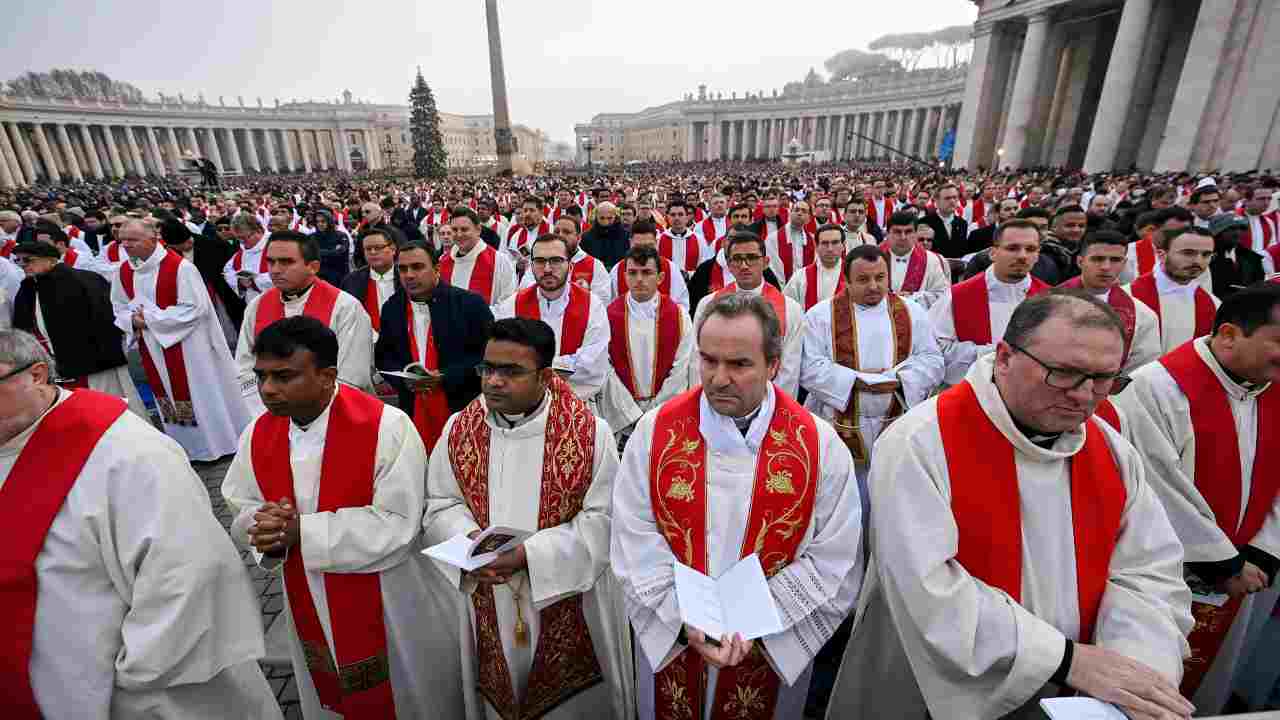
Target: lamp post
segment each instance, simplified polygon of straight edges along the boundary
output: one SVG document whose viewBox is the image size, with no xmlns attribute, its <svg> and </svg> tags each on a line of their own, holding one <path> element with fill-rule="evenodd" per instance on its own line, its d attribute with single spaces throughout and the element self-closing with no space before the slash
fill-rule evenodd
<svg viewBox="0 0 1280 720">
<path fill-rule="evenodd" d="M 589 170 L 592 168 L 591 152 L 596 148 L 596 144 L 591 137 L 586 137 L 582 142 L 582 149 L 587 153 L 587 159 L 586 163 Z"/>
</svg>

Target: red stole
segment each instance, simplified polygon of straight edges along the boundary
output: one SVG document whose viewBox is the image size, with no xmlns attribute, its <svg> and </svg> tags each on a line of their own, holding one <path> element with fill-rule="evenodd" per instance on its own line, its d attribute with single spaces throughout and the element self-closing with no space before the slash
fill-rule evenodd
<svg viewBox="0 0 1280 720">
<path fill-rule="evenodd" d="M 794 560 L 811 521 L 820 473 L 817 427 L 811 415 L 775 385 L 775 409 L 759 453 L 741 557 L 757 553 L 766 576 L 770 578 Z M 680 395 L 661 406 L 656 418 L 649 461 L 650 494 L 657 526 L 677 560 L 702 573 L 708 570 L 706 538 L 708 503 L 706 442 L 699 429 L 701 386 Z M 772 717 L 782 681 L 764 658 L 759 641 L 739 666 L 720 669 L 710 720 L 744 717 Z M 700 655 L 687 648 L 655 677 L 655 714 L 658 719 L 701 718 L 705 696 L 706 668 Z M 753 699 L 749 707 L 739 704 L 744 696 Z"/>
<path fill-rule="evenodd" d="M 194 415 L 192 399 L 181 342 L 162 350 L 169 383 L 168 391 L 145 341 L 138 344 L 146 376 L 163 419 L 165 423 L 193 427 L 198 424 Z M 155 304 L 160 310 L 177 304 L 179 295 L 179 269 L 183 260 L 177 253 L 166 250 L 157 272 L 155 291 Z M 134 277 L 136 270 L 126 261 L 120 267 L 119 275 L 123 291 L 130 300 L 135 298 Z"/>
<path fill-rule="evenodd" d="M 1260 232 L 1262 236 L 1260 245 L 1256 240 L 1252 232 L 1252 223 L 1250 223 L 1251 228 L 1250 237 L 1247 238 L 1241 237 L 1241 245 L 1251 249 L 1254 247 L 1260 247 L 1263 252 L 1268 251 L 1276 241 L 1275 237 L 1276 229 L 1273 225 L 1279 219 L 1273 214 L 1265 214 L 1257 216 L 1246 216 L 1247 220 L 1255 217 L 1259 220 Z"/>
<path fill-rule="evenodd" d="M 106 253 L 108 260 L 112 263 L 120 263 L 122 259 L 120 252 L 121 248 L 118 242 L 112 241 L 106 246 Z"/>
<path fill-rule="evenodd" d="M 1108 293 L 1107 302 L 1120 318 L 1122 322 L 1124 331 L 1124 349 L 1122 359 L 1122 369 L 1127 362 L 1136 329 L 1136 310 L 1133 297 L 1127 292 L 1117 286 L 1113 286 Z M 1078 289 L 1083 287 L 1081 276 L 1077 276 L 1063 283 L 1058 287 Z"/>
<path fill-rule="evenodd" d="M 819 263 L 815 262 L 805 266 L 805 310 L 807 311 L 823 299 L 818 297 L 819 283 Z M 837 285 L 832 294 L 838 294 L 845 289 L 847 283 L 844 273 L 838 270 L 838 280 Z"/>
<path fill-rule="evenodd" d="M 957 339 L 983 345 L 992 344 L 989 298 L 985 272 L 952 287 L 952 316 Z M 1049 286 L 1031 275 L 1027 298 L 1050 288 Z"/>
<path fill-rule="evenodd" d="M 913 293 L 918 292 L 923 284 L 923 280 L 927 270 L 928 254 L 921 245 L 915 244 L 909 257 L 907 270 L 901 287 L 898 292 L 905 293 Z M 896 264 L 894 260 L 896 256 L 892 253 L 888 241 L 880 245 L 881 250 L 889 257 L 889 265 L 890 289 L 892 285 L 893 270 Z"/>
<path fill-rule="evenodd" d="M 1210 507 L 1220 528 L 1237 548 L 1249 544 L 1261 528 L 1280 490 L 1280 447 L 1272 440 L 1280 434 L 1280 392 L 1274 385 L 1257 396 L 1258 423 L 1250 492 L 1244 515 L 1240 515 L 1242 484 L 1237 427 L 1226 393 L 1217 377 L 1196 350 L 1194 341 L 1189 341 L 1159 359 L 1188 401 L 1195 440 L 1195 486 Z M 1242 603 L 1237 597 L 1220 608 L 1193 601 L 1192 611 L 1197 623 L 1188 640 L 1193 654 L 1184 664 L 1184 675 L 1181 690 L 1188 698 L 1195 693 L 1215 659 Z"/>
<path fill-rule="evenodd" d="M 540 610 L 540 631 L 524 698 L 516 698 L 504 652 L 492 586 L 480 585 L 471 597 L 476 620 L 475 643 L 479 668 L 479 691 L 501 716 L 512 720 L 542 717 L 573 696 L 604 681 L 583 611 L 582 595 L 572 595 Z M 543 463 L 541 468 L 538 530 L 569 522 L 581 509 L 593 477 L 596 421 L 586 404 L 574 397 L 567 383 L 556 376 L 549 389 Z M 478 397 L 459 413 L 447 440 L 448 460 L 475 521 L 483 529 L 490 525 L 488 477 L 491 429 L 485 421 L 486 409 Z"/>
<path fill-rule="evenodd" d="M 719 258 L 715 258 L 710 270 L 709 277 L 709 291 L 713 293 L 717 292 L 725 287 L 725 268 L 720 264 Z"/>
<path fill-rule="evenodd" d="M 784 281 L 792 276 L 794 269 L 794 251 L 789 233 L 789 225 L 780 225 L 776 235 L 778 252 L 783 265 Z M 802 251 L 802 266 L 814 263 L 816 244 L 811 233 L 804 232 L 804 245 Z M 768 225 L 762 226 L 761 243 L 765 243 Z"/>
<path fill-rule="evenodd" d="M 768 283 L 762 283 L 762 295 L 772 306 L 779 320 L 781 332 L 785 335 L 788 327 L 787 322 L 786 297 L 772 285 Z M 736 281 L 726 286 L 717 292 L 717 296 L 728 293 L 739 291 Z"/>
<path fill-rule="evenodd" d="M 234 254 L 232 260 L 233 268 L 237 273 L 242 270 L 244 249 L 240 249 Z M 268 263 L 265 248 L 260 256 L 258 274 L 264 274 L 268 272 Z"/>
<path fill-rule="evenodd" d="M 334 647 L 329 647 L 307 581 L 301 552 L 295 547 L 284 563 L 284 578 L 293 624 L 303 648 L 307 666 L 323 707 L 349 718 L 395 718 L 390 676 L 379 573 L 323 573 Z M 321 467 L 317 513 L 369 506 L 373 502 L 376 453 L 383 402 L 341 383 L 330 407 Z M 251 466 L 264 499 L 294 498 L 294 480 L 290 461 L 289 418 L 265 413 L 253 423 Z"/>
<path fill-rule="evenodd" d="M 530 230 L 522 224 L 516 224 L 508 231 L 507 238 L 508 248 L 518 249 L 530 244 L 540 236 L 551 232 L 551 226 L 544 220 L 537 226 L 536 235 L 530 238 Z"/>
<path fill-rule="evenodd" d="M 661 257 L 659 259 L 663 278 L 658 287 L 658 292 L 667 297 L 671 296 L 672 264 L 668 259 Z M 629 287 L 626 277 L 626 264 L 625 260 L 619 264 L 614 285 L 615 296 L 621 297 L 627 294 Z"/>
<path fill-rule="evenodd" d="M 6 622 L 0 632 L 0 680 L 5 688 L 3 695 L 9 720 L 39 720 L 42 716 L 30 684 L 30 667 L 38 592 L 38 581 L 35 564 L 52 524 L 102 436 L 128 407 L 119 398 L 90 390 L 77 390 L 46 414 L 19 455 L 0 493 L 0 516 L 6 529 L 6 541 L 0 549 L 0 605 L 5 611 Z"/>
<path fill-rule="evenodd" d="M 969 223 L 972 228 L 981 228 L 987 225 L 985 214 L 986 207 L 984 198 L 977 197 L 966 207 Z"/>
<path fill-rule="evenodd" d="M 719 233 L 716 229 L 715 223 L 712 217 L 709 216 L 700 222 L 703 240 L 709 247 L 716 247 L 719 240 L 727 235 L 731 227 L 727 215 L 724 219 L 725 227 L 724 233 Z"/>
<path fill-rule="evenodd" d="M 873 198 L 867 200 L 867 215 L 870 222 L 884 228 L 893 211 L 894 205 L 894 198 L 887 196 L 877 200 Z"/>
<path fill-rule="evenodd" d="M 1280 269 L 1280 243 L 1277 243 L 1266 249 L 1273 261 L 1273 264 Z M 1280 274 L 1278 274 L 1270 280 L 1274 283 L 1280 282 Z"/>
<path fill-rule="evenodd" d="M 570 277 L 571 283 L 590 291 L 595 269 L 595 258 L 584 253 L 583 259 L 573 262 Z"/>
<path fill-rule="evenodd" d="M 17 244 L 15 240 L 9 238 L 0 248 L 0 257 L 4 257 L 6 258 L 10 257 L 13 250 Z"/>
<path fill-rule="evenodd" d="M 485 299 L 485 303 L 491 303 L 492 299 L 496 262 L 496 253 L 493 249 L 482 242 L 476 243 L 482 248 L 474 261 L 467 289 Z M 456 260 L 452 251 L 440 262 L 440 276 L 447 283 L 452 284 L 452 274 L 455 268 Z"/>
<path fill-rule="evenodd" d="M 651 396 L 642 398 L 637 395 L 637 379 L 634 375 L 629 335 L 629 312 L 628 297 L 624 294 L 613 301 L 606 310 L 611 329 L 609 352 L 612 365 L 619 378 L 636 400 L 648 400 L 658 395 L 663 383 L 673 368 L 681 336 L 681 323 L 679 315 L 682 311 L 668 296 L 659 293 L 656 321 L 655 344 L 653 351 L 653 373 L 650 386 Z"/>
<path fill-rule="evenodd" d="M 311 288 L 302 313 L 323 323 L 327 326 L 331 325 L 332 316 L 340 291 L 325 281 L 317 278 Z M 270 324 L 284 318 L 284 305 L 280 291 L 273 287 L 260 297 L 256 311 L 254 334 L 255 338 Z"/>
<path fill-rule="evenodd" d="M 370 275 L 367 283 L 365 296 L 362 304 L 370 318 L 373 331 L 376 333 L 380 333 L 380 315 L 381 305 L 377 287 L 377 283 L 372 274 L 372 270 L 370 270 Z"/>
<path fill-rule="evenodd" d="M 566 290 L 569 294 L 568 304 L 563 317 L 559 338 L 559 355 L 572 355 L 580 349 L 585 338 L 590 312 L 590 292 L 572 283 L 566 283 Z M 533 319 L 541 319 L 537 285 L 518 292 L 515 301 L 515 316 Z"/>
<path fill-rule="evenodd" d="M 1156 262 L 1156 255 L 1154 243 L 1152 239 L 1154 232 L 1150 232 L 1135 242 L 1134 247 L 1136 262 L 1136 269 L 1137 275 L 1143 275 L 1150 274 L 1154 269 Z"/>
<path fill-rule="evenodd" d="M 1210 295 L 1202 288 L 1197 286 L 1195 290 L 1195 325 L 1193 338 L 1211 334 L 1213 330 L 1213 324 L 1217 309 Z M 1155 279 L 1154 273 L 1149 273 L 1136 278 L 1130 286 L 1131 295 L 1140 300 L 1156 313 L 1161 333 L 1163 328 L 1160 298 Z"/>
<path fill-rule="evenodd" d="M 442 386 L 423 393 L 414 393 L 413 421 L 419 432 L 429 455 L 435 446 L 450 414 L 446 395 Z M 421 351 L 415 332 L 414 305 L 411 300 L 406 300 L 407 331 L 412 362 L 419 362 L 419 358 L 423 358 L 422 363 L 426 369 L 435 372 L 440 371 L 440 362 L 433 327 L 428 323 L 425 352 Z"/>
<path fill-rule="evenodd" d="M 951 506 L 959 537 L 955 558 L 970 575 L 1009 594 L 1017 602 L 1021 603 L 1022 577 L 1022 530 L 1019 488 L 1014 448 L 983 410 L 970 383 L 966 380 L 938 396 L 938 419 L 951 485 Z M 1080 629 L 1078 641 L 1092 643 L 1101 601 L 1109 576 L 1109 566 L 1120 532 L 1122 516 L 1127 494 L 1117 465 L 1103 431 L 1094 422 L 1084 422 L 1085 446 L 1070 459 L 1071 508 L 1074 531 Z"/>
<path fill-rule="evenodd" d="M 688 272 L 695 271 L 700 260 L 701 248 L 699 238 L 692 232 L 687 230 L 683 239 L 685 245 L 683 271 Z M 661 257 L 674 262 L 673 248 L 674 236 L 668 231 L 659 235 L 658 242 L 658 252 Z"/>
<path fill-rule="evenodd" d="M 74 268 L 78 260 L 78 254 L 74 248 L 68 248 L 61 258 L 61 262 L 69 267 Z"/>
<path fill-rule="evenodd" d="M 1108 398 L 1104 398 L 1095 408 L 1094 415 L 1105 422 L 1118 432 L 1123 432 L 1121 422 L 1118 411 Z"/>
<path fill-rule="evenodd" d="M 835 295 L 831 303 L 833 359 L 839 364 L 854 370 L 860 370 L 856 313 L 852 300 L 846 292 Z M 860 414 L 859 405 L 861 391 L 854 387 L 850 392 L 850 399 L 845 410 L 837 412 L 832 423 L 838 434 L 848 447 L 855 462 L 866 463 L 869 459 L 868 448 L 860 428 Z M 893 348 L 893 366 L 900 365 L 909 357 L 913 342 L 911 317 L 906 303 L 899 297 L 891 293 L 886 298 L 891 324 Z M 887 410 L 885 427 L 904 411 L 895 394 Z"/>
</svg>

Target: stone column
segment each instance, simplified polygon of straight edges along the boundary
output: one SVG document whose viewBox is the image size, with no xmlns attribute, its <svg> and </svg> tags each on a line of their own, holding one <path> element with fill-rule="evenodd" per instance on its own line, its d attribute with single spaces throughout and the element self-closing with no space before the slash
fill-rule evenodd
<svg viewBox="0 0 1280 720">
<path fill-rule="evenodd" d="M 1037 104 L 1035 95 L 1039 85 L 1049 28 L 1049 14 L 1041 12 L 1028 17 L 1026 33 L 1019 61 L 1009 108 L 1009 113 L 1003 145 L 1004 153 L 1000 161 L 993 158 L 978 158 L 981 164 L 991 166 L 995 161 L 1017 168 L 1032 164 L 1032 158 L 1026 157 L 1031 134 L 1036 132 L 1034 113 Z"/>
<path fill-rule="evenodd" d="M 175 172 L 179 172 L 183 166 L 183 155 L 173 126 L 166 126 L 163 133 L 167 142 L 171 154 L 173 158 L 173 163 Z"/>
<path fill-rule="evenodd" d="M 299 146 L 302 157 L 304 170 L 307 174 L 312 172 L 312 164 L 307 146 L 307 132 L 304 130 L 299 130 L 297 133 L 299 141 Z"/>
<path fill-rule="evenodd" d="M 273 129 L 267 128 L 263 130 L 264 147 L 267 161 L 267 167 L 271 172 L 276 173 L 280 172 L 279 162 L 277 157 L 274 139 L 272 135 Z"/>
<path fill-rule="evenodd" d="M 19 125 L 14 122 L 7 122 L 6 126 L 16 152 L 16 156 L 23 171 L 28 179 L 28 183 L 35 183 L 37 176 L 34 165 L 23 134 Z"/>
<path fill-rule="evenodd" d="M 997 119 L 992 111 L 994 87 L 998 74 L 997 64 L 1002 55 L 993 25 L 975 26 L 973 48 L 966 79 L 965 92 L 953 156 L 953 166 L 975 168 L 980 164 L 986 164 L 989 160 L 978 157 L 986 143 L 986 138 L 995 131 L 992 125 Z M 942 123 L 940 119 L 938 135 L 942 135 Z"/>
<path fill-rule="evenodd" d="M 203 128 L 203 132 L 205 139 L 206 152 L 206 157 L 216 165 L 217 172 L 220 176 L 227 169 L 223 161 L 222 155 L 217 143 L 216 134 L 214 128 Z"/>
<path fill-rule="evenodd" d="M 281 130 L 279 131 L 287 171 L 291 173 L 296 171 L 298 167 L 293 151 L 293 146 L 289 136 L 290 130 Z"/>
<path fill-rule="evenodd" d="M 36 147 L 44 164 L 48 179 L 53 183 L 62 183 L 62 178 L 54 159 L 51 149 L 46 136 L 40 123 L 33 124 L 33 135 Z"/>
<path fill-rule="evenodd" d="M 24 182 L 20 183 L 13 175 L 12 167 L 16 164 L 16 158 L 12 158 L 11 150 L 6 136 L 0 144 L 0 187 L 8 189 L 15 188 L 25 184 Z M 1 132 L 0 136 L 4 136 Z"/>
<path fill-rule="evenodd" d="M 0 126 L 0 154 L 15 180 L 15 185 L 21 187 L 29 184 L 35 180 L 27 176 L 8 133 L 4 127 Z"/>
<path fill-rule="evenodd" d="M 168 170 L 163 158 L 160 146 L 153 127 L 148 125 L 145 129 L 145 138 L 146 144 L 153 157 L 157 172 L 160 177 L 166 177 L 168 174 Z"/>
<path fill-rule="evenodd" d="M 337 155 L 337 168 L 340 170 L 350 171 L 353 169 L 351 164 L 348 131 L 340 127 L 332 133 L 335 139 L 334 148 Z"/>
<path fill-rule="evenodd" d="M 1188 170 L 1194 172 L 1193 159 L 1198 150 L 1209 151 L 1195 146 L 1210 98 L 1219 82 L 1220 63 L 1226 43 L 1230 39 L 1232 22 L 1237 9 L 1237 3 L 1225 0 L 1202 2 L 1166 126 L 1163 140 L 1157 155 L 1154 170 Z"/>
<path fill-rule="evenodd" d="M 97 150 L 88 126 L 82 124 L 78 126 L 80 137 L 89 161 L 88 169 L 92 171 L 93 177 L 97 179 L 102 179 L 105 177 L 102 164 L 99 159 Z"/>
<path fill-rule="evenodd" d="M 117 145 L 113 130 L 110 125 L 104 125 L 99 127 L 108 151 L 108 155 L 112 169 L 113 177 L 122 178 L 127 174 L 123 163 L 121 154 Z"/>
<path fill-rule="evenodd" d="M 139 147 L 133 127 L 125 125 L 122 129 L 125 135 L 130 156 L 134 171 L 138 176 L 145 176 L 148 172 Z"/>
<path fill-rule="evenodd" d="M 55 132 L 59 147 L 65 159 L 65 164 L 71 177 L 78 182 L 82 182 L 84 178 L 69 136 L 63 123 L 59 123 L 55 125 Z"/>
<path fill-rule="evenodd" d="M 255 171 L 261 172 L 262 168 L 259 159 L 253 127 L 243 129 L 246 141 L 246 151 L 249 167 Z"/>
<path fill-rule="evenodd" d="M 91 171 L 89 161 L 85 150 L 80 143 L 78 134 L 71 130 L 67 130 L 69 141 L 83 175 L 88 176 Z"/>
<path fill-rule="evenodd" d="M 234 129 L 228 128 L 223 128 L 223 136 L 228 146 L 230 160 L 235 170 L 243 173 L 245 169 L 237 143 Z"/>
</svg>

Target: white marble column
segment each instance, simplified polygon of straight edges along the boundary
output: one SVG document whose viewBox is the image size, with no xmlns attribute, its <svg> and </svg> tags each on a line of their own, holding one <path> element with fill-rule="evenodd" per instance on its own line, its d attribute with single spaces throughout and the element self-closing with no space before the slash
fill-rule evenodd
<svg viewBox="0 0 1280 720">
<path fill-rule="evenodd" d="M 992 109 L 992 86 L 998 73 L 996 66 L 1001 54 L 991 25 L 975 26 L 972 52 L 966 79 L 965 92 L 952 161 L 953 166 L 975 168 L 981 164 L 986 164 L 987 160 L 977 157 L 985 143 L 983 139 L 995 131 L 991 126 L 997 119 Z M 939 115 L 939 137 L 941 137 L 943 124 Z"/>
<path fill-rule="evenodd" d="M 299 148 L 302 156 L 303 166 L 306 173 L 311 173 L 314 169 L 310 158 L 310 154 L 307 145 L 307 131 L 303 130 L 298 130 L 297 134 L 299 142 Z"/>
<path fill-rule="evenodd" d="M 215 165 L 219 176 L 228 169 L 223 161 L 223 157 L 217 142 L 216 133 L 213 128 L 203 128 L 203 133 L 205 137 L 206 153 L 206 157 L 212 161 Z"/>
<path fill-rule="evenodd" d="M 1166 126 L 1162 143 L 1158 152 L 1154 169 L 1159 172 L 1189 170 L 1194 172 L 1196 155 L 1209 149 L 1197 147 L 1197 140 L 1210 98 L 1219 82 L 1220 62 L 1226 44 L 1230 37 L 1233 18 L 1237 10 L 1237 3 L 1233 0 L 1209 0 L 1202 3 L 1195 21 L 1195 26 Z"/>
<path fill-rule="evenodd" d="M 340 127 L 331 132 L 334 142 L 334 148 L 336 164 L 338 170 L 347 171 L 351 171 L 349 139 L 347 133 L 348 131 Z"/>
<path fill-rule="evenodd" d="M 29 184 L 36 182 L 37 174 L 23 133 L 19 125 L 14 122 L 8 122 L 4 124 L 7 129 L 19 162 Z"/>
<path fill-rule="evenodd" d="M 56 123 L 54 129 L 54 131 L 58 142 L 59 148 L 65 159 L 65 165 L 70 176 L 77 182 L 82 182 L 84 177 L 81 171 L 79 162 L 77 158 L 69 136 L 64 123 Z"/>
<path fill-rule="evenodd" d="M 189 127 L 182 128 L 186 146 L 195 156 L 199 157 L 204 155 L 201 149 L 194 129 Z"/>
<path fill-rule="evenodd" d="M 228 155 L 234 169 L 238 172 L 244 172 L 245 169 L 235 136 L 235 129 L 227 128 L 223 128 L 223 138 L 228 147 Z"/>
<path fill-rule="evenodd" d="M 286 169 L 289 173 L 293 173 L 297 171 L 298 167 L 293 150 L 293 144 L 290 138 L 290 130 L 279 130 L 286 165 Z"/>
<path fill-rule="evenodd" d="M 263 130 L 264 146 L 267 159 L 267 167 L 274 173 L 280 173 L 280 168 L 277 157 L 273 135 L 273 131 L 270 127 Z"/>
<path fill-rule="evenodd" d="M 89 161 L 89 165 L 87 169 L 91 171 L 95 179 L 102 179 L 105 177 L 96 147 L 91 134 L 87 125 L 82 124 L 78 126 L 81 141 L 85 149 L 85 153 Z"/>
<path fill-rule="evenodd" d="M 40 123 L 33 123 L 33 136 L 37 150 L 45 167 L 45 170 L 49 181 L 56 184 L 62 182 L 62 177 L 57 166 L 45 133 Z"/>
<path fill-rule="evenodd" d="M 172 126 L 167 126 L 163 128 L 163 133 L 173 159 L 174 172 L 180 172 L 183 166 L 183 154 L 179 145 L 175 131 Z"/>
<path fill-rule="evenodd" d="M 1041 12 L 1028 17 L 1026 33 L 1017 68 L 1017 73 L 1009 107 L 1009 115 L 1003 144 L 1004 154 L 999 162 L 1017 169 L 1032 164 L 1032 159 L 1026 156 L 1031 133 L 1035 132 L 1034 121 L 1034 111 L 1037 106 L 1035 95 L 1039 85 L 1049 28 L 1049 14 Z M 995 162 L 995 158 L 979 158 L 982 164 L 990 166 Z"/>
<path fill-rule="evenodd" d="M 246 152 L 249 167 L 256 172 L 261 172 L 262 168 L 258 154 L 257 145 L 254 136 L 254 129 L 250 127 L 243 130 L 246 142 Z"/>
<path fill-rule="evenodd" d="M 0 125 L 0 152 L 3 156 L 12 176 L 14 177 L 16 186 L 26 186 L 35 180 L 27 176 L 8 133 L 4 127 Z"/>
<path fill-rule="evenodd" d="M 88 177 L 91 172 L 90 166 L 86 152 L 79 142 L 79 138 L 73 129 L 67 129 L 67 134 L 69 139 L 69 143 L 78 163 L 83 176 Z"/>
<path fill-rule="evenodd" d="M 113 129 L 110 125 L 102 125 L 100 130 L 107 148 L 111 166 L 112 167 L 113 177 L 122 178 L 126 175 L 126 171 L 121 154 L 117 145 Z"/>
<path fill-rule="evenodd" d="M 152 126 L 149 125 L 144 128 L 144 142 L 153 159 L 157 174 L 161 177 L 166 177 L 168 172 L 159 143 Z"/>
<path fill-rule="evenodd" d="M 133 167 L 134 172 L 140 176 L 145 176 L 147 173 L 146 165 L 141 153 L 133 127 L 127 125 L 122 127 L 126 139 L 130 157 Z"/>
<path fill-rule="evenodd" d="M 6 137 L 4 142 L 0 142 L 0 187 L 7 189 L 15 188 L 26 183 L 19 183 L 13 174 L 12 168 L 16 163 L 16 158 L 11 158 L 11 154 L 9 144 Z"/>
</svg>

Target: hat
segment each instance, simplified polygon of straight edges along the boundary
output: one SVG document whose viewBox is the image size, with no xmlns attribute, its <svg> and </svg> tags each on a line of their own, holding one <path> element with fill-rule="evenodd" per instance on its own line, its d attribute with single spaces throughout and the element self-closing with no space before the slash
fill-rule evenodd
<svg viewBox="0 0 1280 720">
<path fill-rule="evenodd" d="M 15 255 L 26 255 L 36 257 L 41 257 L 55 259 L 59 259 L 61 255 L 58 249 L 54 246 L 45 242 L 33 241 L 26 241 L 17 245 L 12 252 Z"/>
<path fill-rule="evenodd" d="M 83 208 L 78 206 L 74 206 L 69 208 L 64 212 L 75 215 L 83 220 L 86 214 Z"/>
<path fill-rule="evenodd" d="M 1215 180 L 1212 176 L 1207 176 L 1202 179 L 1196 184 L 1195 189 L 1198 190 L 1210 187 L 1216 188 L 1217 184 Z"/>
<path fill-rule="evenodd" d="M 1216 216 L 1210 220 L 1208 230 L 1211 235 L 1216 238 L 1222 233 L 1232 229 L 1247 229 L 1249 225 L 1248 221 L 1243 218 L 1238 217 L 1228 213 L 1224 213 Z"/>
</svg>

